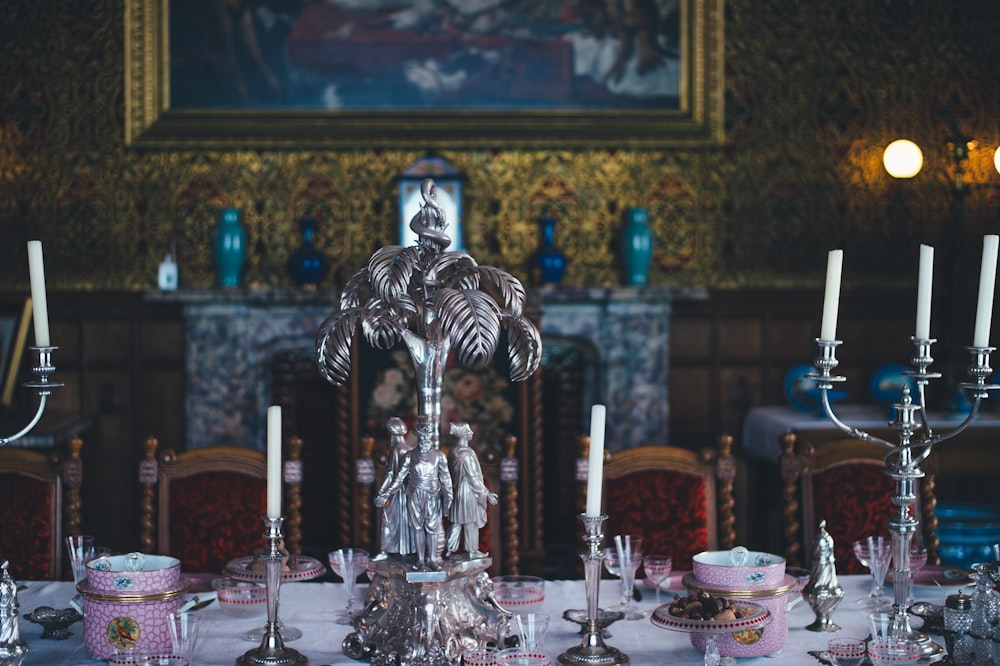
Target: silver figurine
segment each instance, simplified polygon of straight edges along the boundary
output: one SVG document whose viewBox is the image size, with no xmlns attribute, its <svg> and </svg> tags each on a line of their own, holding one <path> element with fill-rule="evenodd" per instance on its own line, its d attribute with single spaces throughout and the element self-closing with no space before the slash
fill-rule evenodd
<svg viewBox="0 0 1000 666">
<path fill-rule="evenodd" d="M 0 566 L 2 573 L 0 577 L 0 666 L 19 666 L 29 651 L 29 645 L 19 636 L 19 603 L 17 597 L 17 587 L 8 570 L 9 561 L 5 560 Z"/>
<path fill-rule="evenodd" d="M 485 485 L 481 466 L 475 450 L 468 445 L 473 432 L 468 423 L 458 422 L 451 425 L 450 433 L 457 437 L 457 441 L 449 453 L 448 462 L 454 485 L 454 498 L 450 516 L 452 524 L 448 538 L 448 551 L 450 555 L 459 549 L 460 537 L 464 537 L 465 548 L 471 557 L 483 557 L 488 554 L 479 551 L 479 532 L 487 520 L 487 503 L 496 505 L 498 501 L 498 494 L 489 491 Z"/>
</svg>

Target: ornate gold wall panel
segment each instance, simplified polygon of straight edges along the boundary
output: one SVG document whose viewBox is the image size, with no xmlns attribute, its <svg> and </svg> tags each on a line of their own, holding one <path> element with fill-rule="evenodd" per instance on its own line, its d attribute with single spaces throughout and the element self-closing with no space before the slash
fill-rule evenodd
<svg viewBox="0 0 1000 666">
<path fill-rule="evenodd" d="M 958 131 L 977 139 L 966 172 L 973 184 L 965 205 L 969 257 L 976 257 L 980 234 L 998 231 L 1000 178 L 992 168 L 992 152 L 1000 142 L 1000 77 L 1000 5 L 992 2 L 845 1 L 727 0 L 725 12 L 725 144 L 717 148 L 662 150 L 447 150 L 441 154 L 467 177 L 464 188 L 466 243 L 477 259 L 529 278 L 531 254 L 538 245 L 538 216 L 558 216 L 556 243 L 569 254 L 567 284 L 612 284 L 620 281 L 617 237 L 627 207 L 648 206 L 656 240 L 651 280 L 658 284 L 721 286 L 821 284 L 825 251 L 838 245 L 846 250 L 845 282 L 912 282 L 918 243 L 946 246 L 951 237 L 950 185 L 955 177 L 946 142 Z M 156 265 L 174 242 L 183 287 L 208 287 L 215 281 L 209 242 L 220 207 L 239 207 L 249 235 L 248 285 L 289 285 L 285 262 L 300 241 L 296 220 L 307 214 L 320 218 L 316 244 L 330 255 L 336 275 L 352 275 L 376 246 L 397 240 L 396 176 L 423 153 L 415 150 L 134 150 L 124 146 L 124 9 L 121 0 L 14 0 L 0 14 L 0 136 L 0 275 L 8 288 L 28 285 L 24 241 L 38 237 L 45 242 L 48 283 L 53 289 L 147 289 L 155 284 Z M 881 148 L 899 135 L 915 139 L 925 150 L 925 170 L 910 182 L 893 182 L 880 167 Z"/>
</svg>

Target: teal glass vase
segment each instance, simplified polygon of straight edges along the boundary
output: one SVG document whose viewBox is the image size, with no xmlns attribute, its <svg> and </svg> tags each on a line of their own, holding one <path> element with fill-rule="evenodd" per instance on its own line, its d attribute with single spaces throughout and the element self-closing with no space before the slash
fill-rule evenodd
<svg viewBox="0 0 1000 666">
<path fill-rule="evenodd" d="M 653 251 L 653 235 L 648 223 L 648 211 L 644 208 L 633 208 L 629 211 L 627 221 L 623 228 L 621 239 L 621 246 L 625 285 L 646 285 Z"/>
<path fill-rule="evenodd" d="M 247 238 L 245 230 L 240 222 L 240 215 L 238 209 L 232 208 L 226 208 L 221 211 L 219 222 L 216 229 L 213 247 L 213 251 L 217 272 L 219 285 L 223 287 L 240 287 L 242 271 L 246 259 L 247 247 Z"/>
</svg>

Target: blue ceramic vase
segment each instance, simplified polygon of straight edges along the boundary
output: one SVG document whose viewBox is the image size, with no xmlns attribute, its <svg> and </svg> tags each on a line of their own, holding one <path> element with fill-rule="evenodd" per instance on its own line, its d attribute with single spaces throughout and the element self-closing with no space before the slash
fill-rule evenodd
<svg viewBox="0 0 1000 666">
<path fill-rule="evenodd" d="M 644 208 L 632 208 L 629 212 L 627 221 L 623 228 L 621 239 L 621 248 L 624 271 L 625 285 L 646 285 L 649 267 L 651 262 L 653 246 L 653 235 L 648 223 L 648 211 Z"/>
<path fill-rule="evenodd" d="M 247 239 L 246 232 L 240 222 L 240 215 L 238 210 L 234 208 L 226 208 L 221 211 L 219 223 L 216 229 L 213 250 L 219 285 L 223 287 L 240 287 L 242 269 L 245 262 L 247 250 Z"/>
<path fill-rule="evenodd" d="M 325 255 L 315 247 L 314 242 L 317 221 L 312 218 L 302 218 L 299 222 L 302 238 L 302 242 L 298 249 L 289 256 L 287 267 L 293 279 L 298 285 L 308 288 L 316 288 L 326 275 L 328 264 Z"/>
<path fill-rule="evenodd" d="M 539 221 L 541 233 L 541 243 L 539 249 L 533 254 L 533 261 L 539 272 L 539 280 L 541 284 L 558 284 L 562 279 L 565 273 L 567 262 L 566 254 L 555 246 L 554 235 L 556 224 L 556 218 L 543 218 Z"/>
</svg>

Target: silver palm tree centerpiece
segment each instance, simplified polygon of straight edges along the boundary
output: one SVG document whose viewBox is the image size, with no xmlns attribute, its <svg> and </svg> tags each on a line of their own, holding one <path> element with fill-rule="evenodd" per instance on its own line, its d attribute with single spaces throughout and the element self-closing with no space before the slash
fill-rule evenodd
<svg viewBox="0 0 1000 666">
<path fill-rule="evenodd" d="M 430 178 L 421 183 L 422 206 L 409 225 L 419 238 L 414 246 L 391 245 L 380 248 L 344 286 L 338 309 L 321 324 L 316 339 L 317 361 L 321 374 L 334 385 L 345 385 L 350 375 L 352 344 L 359 331 L 375 349 L 387 350 L 403 342 L 415 368 L 420 448 L 410 451 L 393 489 L 407 479 L 408 503 L 428 504 L 428 492 L 451 494 L 451 484 L 437 484 L 427 464 L 440 444 L 443 383 L 449 354 L 463 366 L 480 369 L 490 363 L 505 333 L 512 381 L 526 381 L 539 367 L 542 350 L 541 334 L 524 313 L 525 291 L 520 281 L 502 269 L 480 265 L 465 252 L 448 252 L 447 220 L 436 200 L 436 186 Z M 417 558 L 404 547 L 390 548 L 370 565 L 374 573 L 365 607 L 351 618 L 354 631 L 343 640 L 343 653 L 357 659 L 368 657 L 373 666 L 432 666 L 457 663 L 466 649 L 497 642 L 507 633 L 506 620 L 510 613 L 496 604 L 487 570 L 493 560 L 478 551 L 440 561 L 431 545 L 425 562 L 422 545 Z M 440 508 L 407 513 L 411 532 L 434 530 L 453 499 L 448 496 Z M 375 498 L 383 506 L 391 494 Z"/>
</svg>

